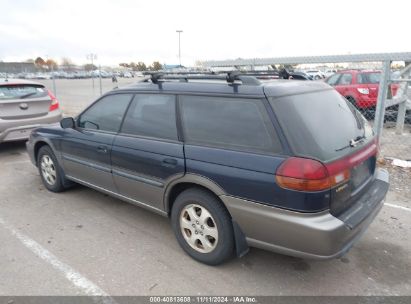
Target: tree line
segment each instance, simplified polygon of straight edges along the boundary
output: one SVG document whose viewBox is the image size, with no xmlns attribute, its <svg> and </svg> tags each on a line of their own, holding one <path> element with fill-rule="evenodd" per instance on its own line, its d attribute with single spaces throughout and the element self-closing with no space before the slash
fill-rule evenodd
<svg viewBox="0 0 411 304">
<path fill-rule="evenodd" d="M 127 68 L 131 68 L 134 71 L 146 71 L 148 70 L 153 71 L 157 71 L 162 69 L 163 67 L 160 63 L 159 61 L 154 61 L 151 65 L 147 66 L 144 62 L 136 62 L 138 63 L 133 62 L 129 63 L 120 63 L 119 66 Z"/>
<path fill-rule="evenodd" d="M 52 59 L 46 59 L 46 60 L 41 57 L 37 57 L 36 59 L 29 59 L 25 62 L 33 63 L 38 69 L 43 70 L 56 70 L 60 67 L 67 70 L 72 70 L 75 66 L 75 65 L 70 58 L 64 57 L 61 60 L 61 64 L 59 65 L 56 60 Z M 148 70 L 153 71 L 157 71 L 163 68 L 162 64 L 158 61 L 154 61 L 152 64 L 147 66 L 145 63 L 140 61 L 141 62 L 120 63 L 118 66 L 131 69 L 134 71 L 146 71 Z M 89 71 L 98 69 L 96 65 L 89 63 L 83 65 L 84 70 Z"/>
</svg>

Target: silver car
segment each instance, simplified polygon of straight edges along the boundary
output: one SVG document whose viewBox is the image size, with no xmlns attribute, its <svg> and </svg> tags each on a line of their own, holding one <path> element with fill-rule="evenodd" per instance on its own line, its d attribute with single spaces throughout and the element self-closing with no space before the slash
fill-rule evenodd
<svg viewBox="0 0 411 304">
<path fill-rule="evenodd" d="M 55 123 L 61 120 L 62 116 L 58 101 L 48 89 L 42 84 L 30 81 L 17 79 L 0 79 L 0 142 L 24 140 L 28 138 L 32 129 L 47 124 Z"/>
</svg>

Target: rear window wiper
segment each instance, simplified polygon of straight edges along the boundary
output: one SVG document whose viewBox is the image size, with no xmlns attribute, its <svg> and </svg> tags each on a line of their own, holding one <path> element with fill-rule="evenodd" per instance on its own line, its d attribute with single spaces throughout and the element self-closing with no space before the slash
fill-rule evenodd
<svg viewBox="0 0 411 304">
<path fill-rule="evenodd" d="M 355 138 L 350 140 L 348 145 L 341 148 L 334 150 L 337 151 L 341 151 L 347 148 L 352 148 L 357 146 L 357 144 L 361 143 L 366 138 L 365 135 L 361 135 L 363 136 L 358 136 Z"/>
<path fill-rule="evenodd" d="M 28 93 L 24 95 L 19 96 L 20 99 L 24 99 L 37 94 L 39 92 L 30 92 L 32 93 Z"/>
</svg>

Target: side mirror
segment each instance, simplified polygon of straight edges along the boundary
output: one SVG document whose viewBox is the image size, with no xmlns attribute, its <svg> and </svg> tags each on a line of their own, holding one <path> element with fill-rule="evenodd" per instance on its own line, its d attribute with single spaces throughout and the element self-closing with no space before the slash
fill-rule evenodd
<svg viewBox="0 0 411 304">
<path fill-rule="evenodd" d="M 70 128 L 74 128 L 75 126 L 75 122 L 73 118 L 71 117 L 65 117 L 67 118 L 63 118 L 60 122 L 60 126 L 64 129 Z"/>
</svg>

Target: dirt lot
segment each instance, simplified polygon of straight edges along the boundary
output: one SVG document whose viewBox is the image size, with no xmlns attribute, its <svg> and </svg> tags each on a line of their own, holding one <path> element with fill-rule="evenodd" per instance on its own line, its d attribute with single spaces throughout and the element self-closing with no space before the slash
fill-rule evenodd
<svg viewBox="0 0 411 304">
<path fill-rule="evenodd" d="M 405 187 L 405 180 L 399 176 L 390 191 L 384 207 L 368 231 L 344 258 L 323 262 L 303 260 L 254 249 L 246 256 L 218 267 L 211 267 L 200 264 L 185 255 L 176 242 L 167 219 L 81 186 L 60 194 L 49 193 L 42 185 L 36 168 L 30 163 L 23 143 L 0 144 L 0 275 L 0 295 L 197 295 L 411 295 L 411 206 L 410 197 L 394 187 Z M 57 80 L 57 95 L 66 114 L 73 115 L 99 95 L 98 81 L 93 94 L 91 80 Z M 111 79 L 104 79 L 103 92 L 112 88 Z M 132 83 L 136 79 L 120 79 L 121 84 Z M 49 88 L 53 87 L 50 81 L 46 81 Z"/>
</svg>

